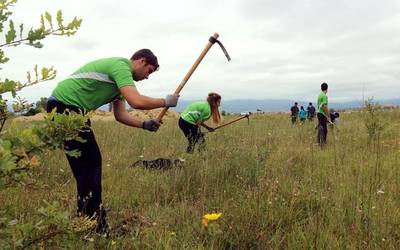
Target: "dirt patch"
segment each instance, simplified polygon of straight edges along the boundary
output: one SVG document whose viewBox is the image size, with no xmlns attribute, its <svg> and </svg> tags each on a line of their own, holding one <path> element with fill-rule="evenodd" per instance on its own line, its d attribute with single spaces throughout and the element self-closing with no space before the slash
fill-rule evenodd
<svg viewBox="0 0 400 250">
<path fill-rule="evenodd" d="M 160 107 L 159 109 L 149 110 L 138 110 L 130 111 L 129 113 L 133 116 L 137 118 L 142 120 L 155 118 L 158 116 L 162 109 Z M 113 112 L 108 112 L 99 110 L 95 110 L 93 115 L 91 119 L 93 121 L 113 121 L 115 120 Z M 13 121 L 24 122 L 35 121 L 39 121 L 44 119 L 44 113 L 40 113 L 33 116 L 19 116 L 13 119 Z M 163 119 L 178 119 L 179 117 L 179 113 L 174 111 L 167 111 Z"/>
</svg>

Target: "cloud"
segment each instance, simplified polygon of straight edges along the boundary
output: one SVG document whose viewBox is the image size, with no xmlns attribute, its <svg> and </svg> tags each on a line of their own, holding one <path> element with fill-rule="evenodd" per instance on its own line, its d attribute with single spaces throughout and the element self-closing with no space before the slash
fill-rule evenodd
<svg viewBox="0 0 400 250">
<path fill-rule="evenodd" d="M 398 85 L 400 74 L 398 69 L 400 48 L 400 2 L 395 0 L 377 1 L 373 0 L 333 1 L 307 0 L 284 0 L 182 1 L 178 0 L 164 1 L 77 1 L 56 1 L 44 0 L 39 2 L 19 1 L 14 11 L 18 20 L 38 25 L 39 14 L 47 10 L 52 13 L 61 8 L 67 21 L 75 16 L 83 18 L 82 27 L 75 36 L 65 39 L 57 37 L 46 40 L 44 49 L 35 51 L 19 48 L 10 53 L 14 62 L 4 65 L 3 75 L 16 76 L 16 72 L 23 72 L 36 63 L 44 65 L 55 65 L 58 69 L 58 78 L 46 88 L 24 92 L 27 96 L 48 95 L 57 82 L 88 61 L 102 57 L 115 56 L 130 57 L 133 52 L 141 48 L 151 48 L 159 58 L 161 69 L 145 81 L 138 84 L 139 91 L 150 96 L 161 96 L 174 91 L 207 43 L 208 37 L 218 31 L 221 40 L 233 59 L 228 64 L 217 44 L 212 47 L 182 92 L 182 99 L 201 99 L 210 91 L 220 92 L 225 100 L 242 97 L 258 99 L 278 97 L 296 99 L 303 97 L 313 100 L 318 93 L 320 83 L 326 80 L 330 85 L 330 95 L 331 99 L 349 100 L 361 96 L 360 89 L 365 88 L 364 94 L 382 98 L 398 97 L 393 88 Z"/>
</svg>

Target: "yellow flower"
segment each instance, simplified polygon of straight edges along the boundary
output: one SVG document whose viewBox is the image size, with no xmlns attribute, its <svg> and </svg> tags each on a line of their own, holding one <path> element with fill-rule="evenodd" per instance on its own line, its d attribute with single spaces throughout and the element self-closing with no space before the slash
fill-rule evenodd
<svg viewBox="0 0 400 250">
<path fill-rule="evenodd" d="M 213 221 L 217 220 L 221 217 L 222 213 L 213 213 L 209 214 L 205 214 L 203 217 L 203 219 L 207 220 L 208 221 Z"/>
<path fill-rule="evenodd" d="M 116 241 L 112 240 L 111 243 L 111 245 L 115 245 L 116 243 Z"/>
</svg>

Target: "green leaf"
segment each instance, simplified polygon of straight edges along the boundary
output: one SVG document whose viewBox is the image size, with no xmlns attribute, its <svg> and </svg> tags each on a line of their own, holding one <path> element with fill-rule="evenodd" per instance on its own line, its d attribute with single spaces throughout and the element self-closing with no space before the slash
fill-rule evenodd
<svg viewBox="0 0 400 250">
<path fill-rule="evenodd" d="M 43 16 L 42 14 L 40 19 L 41 27 L 40 25 L 41 29 L 45 30 L 45 25 Z"/>
<path fill-rule="evenodd" d="M 3 64 L 7 62 L 8 60 L 9 62 L 9 58 L 6 57 L 3 50 L 0 49 L 0 64 Z"/>
<path fill-rule="evenodd" d="M 63 15 L 61 10 L 58 10 L 56 18 L 58 25 L 60 29 L 63 29 L 64 25 L 63 27 L 63 18 L 62 14 Z"/>
<path fill-rule="evenodd" d="M 14 27 L 14 24 L 12 20 L 10 20 L 9 23 L 9 31 L 7 33 L 5 39 L 6 37 L 6 43 L 8 44 L 14 41 L 16 37 L 16 31 Z"/>
<path fill-rule="evenodd" d="M 47 12 L 45 12 L 45 17 L 51 28 L 52 29 L 53 29 L 52 20 L 52 16 Z"/>
</svg>

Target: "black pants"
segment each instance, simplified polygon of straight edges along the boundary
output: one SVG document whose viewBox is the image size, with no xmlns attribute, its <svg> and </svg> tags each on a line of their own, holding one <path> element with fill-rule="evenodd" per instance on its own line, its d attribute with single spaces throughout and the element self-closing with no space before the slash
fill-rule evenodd
<svg viewBox="0 0 400 250">
<path fill-rule="evenodd" d="M 297 116 L 292 115 L 291 118 L 292 125 L 293 124 L 295 124 L 297 120 Z"/>
<path fill-rule="evenodd" d="M 84 128 L 78 135 L 87 142 L 80 142 L 73 140 L 65 141 L 65 149 L 69 151 L 72 150 L 79 150 L 81 155 L 78 157 L 73 157 L 66 154 L 70 166 L 77 183 L 77 211 L 79 216 L 83 216 L 96 217 L 98 221 L 98 226 L 105 224 L 105 212 L 102 206 L 102 200 L 101 196 L 102 190 L 101 182 L 102 170 L 102 159 L 100 151 L 93 132 L 90 128 Z M 48 99 L 46 111 L 51 112 L 55 107 L 57 113 L 63 113 L 67 109 L 79 113 L 83 113 L 83 110 L 73 106 L 66 105 L 52 97 Z M 88 124 L 90 127 L 90 120 L 88 120 Z"/>
<path fill-rule="evenodd" d="M 325 143 L 326 145 L 327 137 L 327 132 L 328 134 L 327 125 L 327 120 L 326 116 L 320 113 L 317 113 L 318 121 L 319 122 L 318 129 L 318 142 L 322 147 Z"/>
<path fill-rule="evenodd" d="M 188 145 L 186 151 L 188 153 L 193 153 L 196 144 L 199 144 L 199 150 L 200 150 L 204 149 L 205 145 L 205 140 L 204 135 L 201 131 L 199 126 L 195 125 L 192 124 L 180 118 L 178 123 L 180 128 L 184 134 L 188 141 Z"/>
</svg>

